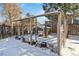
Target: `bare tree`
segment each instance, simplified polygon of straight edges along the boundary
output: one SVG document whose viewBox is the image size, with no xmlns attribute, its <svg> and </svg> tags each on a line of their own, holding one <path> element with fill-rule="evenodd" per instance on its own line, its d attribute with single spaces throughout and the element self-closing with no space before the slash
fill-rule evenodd
<svg viewBox="0 0 79 59">
<path fill-rule="evenodd" d="M 18 18 L 20 13 L 20 9 L 18 4 L 14 4 L 6 3 L 7 4 L 2 4 L 3 10 L 2 15 L 4 15 L 6 19 L 10 20 L 10 21 L 14 20 Z"/>
<path fill-rule="evenodd" d="M 20 15 L 20 9 L 18 4 L 14 3 L 6 3 L 2 4 L 2 17 L 3 15 L 5 19 L 8 20 L 9 25 L 11 25 L 11 31 L 12 29 L 11 33 L 13 31 L 12 28 L 13 28 L 12 21 L 18 19 Z"/>
</svg>

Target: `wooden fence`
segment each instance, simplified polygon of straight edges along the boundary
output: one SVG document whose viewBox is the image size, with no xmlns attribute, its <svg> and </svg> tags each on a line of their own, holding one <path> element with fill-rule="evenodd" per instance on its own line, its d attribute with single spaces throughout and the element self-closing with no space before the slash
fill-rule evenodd
<svg viewBox="0 0 79 59">
<path fill-rule="evenodd" d="M 69 28 L 69 34 L 74 35 L 79 35 L 79 25 L 77 24 L 69 24 L 68 30 Z"/>
</svg>

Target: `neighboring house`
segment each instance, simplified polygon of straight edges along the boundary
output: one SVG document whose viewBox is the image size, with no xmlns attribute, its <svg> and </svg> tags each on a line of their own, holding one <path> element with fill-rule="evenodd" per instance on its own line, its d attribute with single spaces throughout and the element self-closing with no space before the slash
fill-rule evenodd
<svg viewBox="0 0 79 59">
<path fill-rule="evenodd" d="M 78 17 L 74 19 L 74 24 L 75 24 L 79 25 L 79 17 Z"/>
<path fill-rule="evenodd" d="M 79 17 L 77 17 L 76 19 L 75 17 L 73 24 L 69 24 L 69 33 L 75 35 L 79 35 Z"/>
</svg>

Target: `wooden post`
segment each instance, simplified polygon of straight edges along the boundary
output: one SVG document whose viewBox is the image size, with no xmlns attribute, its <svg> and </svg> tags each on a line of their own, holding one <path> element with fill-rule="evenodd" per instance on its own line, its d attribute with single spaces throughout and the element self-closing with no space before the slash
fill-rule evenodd
<svg viewBox="0 0 79 59">
<path fill-rule="evenodd" d="M 66 20 L 68 19 L 64 19 L 64 40 L 66 37 L 67 28 L 66 25 L 67 27 Z"/>
<path fill-rule="evenodd" d="M 24 35 L 24 24 L 22 20 L 21 22 L 20 29 L 21 35 Z"/>
<path fill-rule="evenodd" d="M 62 22 L 62 18 L 61 11 L 58 16 L 58 20 L 57 27 L 57 43 L 58 53 L 59 57 L 61 54 L 62 42 L 62 30 L 61 32 L 62 26 L 61 28 L 62 24 L 61 20 Z"/>
<path fill-rule="evenodd" d="M 49 27 L 47 27 L 47 38 L 49 34 Z"/>
<path fill-rule="evenodd" d="M 13 32 L 14 22 L 10 22 L 12 23 L 11 26 L 11 32 L 12 30 L 11 34 L 13 35 L 14 30 Z"/>
<path fill-rule="evenodd" d="M 24 35 L 24 27 L 21 28 L 23 28 L 22 31 L 22 35 Z"/>
<path fill-rule="evenodd" d="M 64 18 L 64 34 L 63 43 L 63 47 L 67 46 L 66 45 L 66 39 L 68 35 L 68 29 L 67 18 Z M 64 15 L 64 17 L 65 17 L 65 16 Z"/>
<path fill-rule="evenodd" d="M 20 25 L 18 21 L 18 35 L 20 35 Z"/>
<path fill-rule="evenodd" d="M 53 20 L 50 16 L 50 18 L 51 22 L 50 20 L 51 26 L 50 30 L 51 28 L 51 35 L 53 31 Z"/>
<path fill-rule="evenodd" d="M 45 23 L 44 34 L 46 39 L 48 35 L 47 34 L 47 20 Z"/>
<path fill-rule="evenodd" d="M 32 42 L 32 19 L 30 17 L 29 21 L 30 19 L 30 42 Z"/>
<path fill-rule="evenodd" d="M 37 26 L 37 18 L 35 18 L 35 40 L 37 40 L 38 31 Z"/>
</svg>

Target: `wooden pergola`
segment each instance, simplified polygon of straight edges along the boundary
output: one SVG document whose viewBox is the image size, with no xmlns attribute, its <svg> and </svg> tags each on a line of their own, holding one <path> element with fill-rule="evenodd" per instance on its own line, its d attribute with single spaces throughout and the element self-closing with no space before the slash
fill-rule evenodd
<svg viewBox="0 0 79 59">
<path fill-rule="evenodd" d="M 54 16 L 54 15 L 57 15 L 58 16 L 58 22 L 57 22 L 57 50 L 58 50 L 58 55 L 62 55 L 61 52 L 62 49 L 61 48 L 62 48 L 63 41 L 64 39 L 67 39 L 63 37 L 65 35 L 65 32 L 66 32 L 66 20 L 64 20 L 62 19 L 62 12 L 61 11 L 49 12 L 49 13 L 40 14 L 41 15 L 31 16 L 31 17 L 28 17 L 24 19 L 21 19 L 21 20 L 16 20 L 11 22 L 17 22 L 17 21 L 25 21 L 25 20 L 30 19 L 32 20 L 32 18 L 35 18 L 36 19 L 36 21 L 38 20 L 36 18 L 39 17 L 50 15 L 51 16 L 51 15 Z M 30 31 L 31 31 L 31 22 L 30 22 Z M 62 25 L 65 26 L 62 28 Z M 36 25 L 36 27 L 38 26 Z M 62 22 L 64 22 L 62 23 Z M 36 22 L 37 23 L 37 22 Z M 63 30 L 62 30 L 63 29 Z"/>
</svg>

